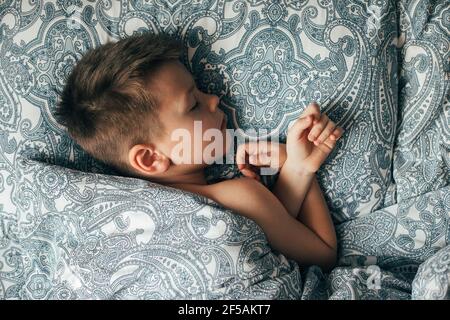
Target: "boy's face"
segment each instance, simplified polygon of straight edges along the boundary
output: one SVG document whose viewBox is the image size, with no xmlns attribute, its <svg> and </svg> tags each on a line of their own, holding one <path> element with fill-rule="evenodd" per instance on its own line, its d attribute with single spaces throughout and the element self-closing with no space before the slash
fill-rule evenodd
<svg viewBox="0 0 450 320">
<path fill-rule="evenodd" d="M 181 62 L 174 60 L 164 64 L 157 72 L 150 85 L 153 94 L 157 95 L 159 102 L 159 110 L 158 115 L 164 129 L 163 135 L 158 141 L 157 147 L 169 157 L 174 164 L 188 164 L 203 165 L 207 161 L 221 157 L 227 152 L 226 137 L 226 115 L 218 108 L 219 99 L 216 95 L 206 94 L 197 89 L 195 82 L 191 74 Z M 203 141 L 205 132 L 213 135 L 221 140 L 222 147 L 215 150 L 210 146 L 206 151 L 205 149 L 212 141 L 217 142 L 215 137 L 208 141 Z M 179 153 L 181 144 L 185 147 Z M 214 152 L 204 152 L 212 150 Z"/>
</svg>

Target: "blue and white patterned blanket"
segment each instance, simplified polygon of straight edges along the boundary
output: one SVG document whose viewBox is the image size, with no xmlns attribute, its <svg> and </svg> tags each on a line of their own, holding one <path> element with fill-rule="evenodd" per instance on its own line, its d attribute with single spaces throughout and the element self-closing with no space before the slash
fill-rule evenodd
<svg viewBox="0 0 450 320">
<path fill-rule="evenodd" d="M 117 1 L 62 0 L 25 2 L 8 0 L 0 2 L 0 299 L 408 299 L 449 299 L 450 255 L 450 153 L 450 3 L 446 0 L 402 0 L 220 1 Z M 318 101 L 328 116 L 347 131 L 317 175 L 334 220 L 339 240 L 339 264 L 329 275 L 314 266 L 301 271 L 295 262 L 272 250 L 258 225 L 200 196 L 141 180 L 118 176 L 111 169 L 88 156 L 68 136 L 52 115 L 58 98 L 54 89 L 61 89 L 70 70 L 86 50 L 135 32 L 164 32 L 178 36 L 186 47 L 182 60 L 193 73 L 200 89 L 221 96 L 221 108 L 228 114 L 228 127 L 266 129 L 284 139 L 288 124 L 297 118 L 311 100 Z M 209 178 L 232 178 L 238 174 L 235 166 L 211 166 Z"/>
</svg>

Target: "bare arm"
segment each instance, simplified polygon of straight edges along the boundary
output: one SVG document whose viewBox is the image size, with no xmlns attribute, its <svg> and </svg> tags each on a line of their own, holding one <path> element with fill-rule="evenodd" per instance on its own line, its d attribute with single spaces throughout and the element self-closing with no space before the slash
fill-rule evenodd
<svg viewBox="0 0 450 320">
<path fill-rule="evenodd" d="M 319 238 L 323 245 L 326 245 L 333 253 L 333 260 L 336 259 L 337 244 L 334 226 L 329 214 L 328 208 L 314 173 L 299 173 L 291 171 L 287 161 L 282 168 L 280 174 L 272 192 L 284 206 L 290 215 L 298 220 Z M 302 209 L 299 215 L 300 209 Z"/>
<path fill-rule="evenodd" d="M 305 266 L 310 265 L 318 265 L 328 271 L 335 264 L 335 250 L 331 248 L 315 233 L 288 213 L 282 203 L 265 186 L 253 179 L 249 178 L 239 178 L 225 181 L 204 187 L 201 192 L 218 203 L 246 217 L 255 221 L 263 230 L 273 248 L 294 259 L 301 265 Z M 235 197 L 238 193 L 242 197 Z"/>
<path fill-rule="evenodd" d="M 249 164 L 244 163 L 238 163 L 239 168 L 243 174 L 257 179 L 257 174 L 251 174 L 254 169 L 250 166 L 272 166 L 271 158 L 276 157 L 281 160 L 281 169 L 279 177 L 273 189 L 273 194 L 284 208 L 287 214 L 302 223 L 300 225 L 315 236 L 314 245 L 318 251 L 316 255 L 325 255 L 329 267 L 336 261 L 337 249 L 335 230 L 326 203 L 316 179 L 315 174 L 336 144 L 336 140 L 340 138 L 343 132 L 342 128 L 337 127 L 325 114 L 321 115 L 319 106 L 312 102 L 302 115 L 288 130 L 286 145 L 279 144 L 278 149 L 268 148 L 262 148 L 262 150 L 247 150 L 247 144 L 239 147 L 237 158 L 242 161 L 247 153 L 257 155 L 254 160 L 249 156 Z M 314 247 L 308 249 L 315 250 Z"/>
<path fill-rule="evenodd" d="M 302 204 L 300 213 L 298 214 L 297 219 L 305 225 L 321 238 L 325 243 L 335 250 L 337 249 L 337 243 L 335 231 L 332 219 L 331 218 L 328 207 L 319 184 L 316 177 L 314 176 L 310 187 Z"/>
<path fill-rule="evenodd" d="M 284 155 L 285 151 L 283 151 L 282 167 L 277 181 L 272 189 L 272 191 L 284 206 L 290 215 L 297 219 L 310 229 L 327 245 L 336 251 L 337 245 L 336 237 L 333 223 L 330 216 L 329 211 L 316 177 L 314 173 L 304 173 L 296 171 L 290 169 L 291 163 L 285 162 Z M 280 144 L 279 147 L 285 150 L 285 145 Z"/>
<path fill-rule="evenodd" d="M 281 169 L 279 176 L 272 190 L 274 194 L 284 206 L 288 212 L 292 217 L 297 218 L 299 212 L 303 202 L 309 190 L 315 175 L 314 173 L 295 173 L 290 170 L 290 166 L 287 161 Z"/>
</svg>

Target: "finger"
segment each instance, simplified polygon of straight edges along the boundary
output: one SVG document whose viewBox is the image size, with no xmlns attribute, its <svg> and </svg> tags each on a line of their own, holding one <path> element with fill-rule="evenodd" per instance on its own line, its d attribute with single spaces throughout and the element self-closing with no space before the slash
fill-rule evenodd
<svg viewBox="0 0 450 320">
<path fill-rule="evenodd" d="M 253 178 L 253 173 L 248 169 L 244 169 L 240 171 L 242 172 L 241 173 L 246 177 Z"/>
<path fill-rule="evenodd" d="M 247 143 L 243 143 L 237 147 L 236 156 L 236 162 L 238 166 L 239 170 L 241 170 L 244 166 L 246 164 L 247 152 Z"/>
<path fill-rule="evenodd" d="M 342 137 L 344 131 L 341 127 L 337 127 L 330 136 L 331 139 L 333 140 L 337 140 Z"/>
<path fill-rule="evenodd" d="M 292 138 L 296 139 L 300 138 L 304 130 L 308 128 L 311 125 L 312 121 L 312 116 L 307 116 L 302 118 L 298 118 L 293 125 L 289 128 L 288 133 L 288 139 Z"/>
<path fill-rule="evenodd" d="M 321 145 L 324 145 L 331 150 L 332 149 L 336 146 L 337 140 L 339 140 L 342 136 L 345 131 L 344 129 L 340 127 L 336 127 L 333 132 Z"/>
<path fill-rule="evenodd" d="M 335 147 L 337 142 L 336 139 L 332 139 L 332 135 L 330 135 L 324 142 L 317 146 L 317 148 L 321 148 L 323 152 L 328 153 L 330 153 L 333 148 Z"/>
<path fill-rule="evenodd" d="M 260 179 L 259 175 L 250 169 L 246 168 L 241 171 L 241 172 L 244 176 L 255 179 L 259 181 L 260 181 Z"/>
<path fill-rule="evenodd" d="M 277 155 L 273 156 L 270 151 L 269 152 L 263 153 L 258 153 L 257 155 L 253 155 L 249 156 L 249 163 L 252 165 L 260 167 L 263 166 L 271 166 L 272 162 L 273 158 Z"/>
<path fill-rule="evenodd" d="M 246 167 L 247 168 L 242 168 L 244 169 L 240 170 L 243 175 L 247 177 L 253 177 L 254 175 L 254 174 L 250 169 Z"/>
<path fill-rule="evenodd" d="M 250 147 L 248 151 L 249 155 L 259 155 L 261 154 L 270 152 L 270 142 L 269 142 L 266 140 L 258 140 L 260 141 L 250 143 Z"/>
<path fill-rule="evenodd" d="M 246 152 L 248 156 L 256 156 L 263 153 L 267 153 L 270 152 L 271 144 L 268 142 L 264 140 L 259 140 L 261 141 L 250 142 L 245 144 L 246 146 L 245 145 Z"/>
<path fill-rule="evenodd" d="M 305 117 L 311 115 L 315 118 L 313 119 L 319 120 L 320 118 L 320 106 L 315 102 L 311 102 L 304 111 L 301 116 L 301 117 Z"/>
<path fill-rule="evenodd" d="M 240 167 L 242 168 L 239 168 L 239 171 L 243 172 L 246 171 L 255 171 L 255 170 L 252 166 L 248 164 L 245 164 Z"/>
<path fill-rule="evenodd" d="M 324 114 L 322 114 L 322 115 L 319 122 L 313 126 L 308 136 L 309 141 L 314 142 L 318 137 L 324 129 L 329 121 L 329 118 Z"/>
<path fill-rule="evenodd" d="M 336 141 L 332 140 L 329 137 L 325 142 L 318 145 L 314 148 L 313 149 L 309 157 L 312 161 L 312 162 L 319 163 L 323 163 L 328 156 L 336 145 Z"/>
<path fill-rule="evenodd" d="M 240 172 L 247 176 L 247 175 L 251 175 L 253 176 L 252 172 L 256 172 L 258 169 L 252 165 L 250 163 L 250 158 L 247 153 L 247 155 L 245 159 L 245 163 L 242 163 L 237 165 Z"/>
<path fill-rule="evenodd" d="M 238 164 L 238 168 L 242 168 L 241 167 L 249 162 L 248 159 L 250 155 L 254 155 L 258 153 L 260 149 L 264 149 L 264 147 L 267 149 L 268 148 L 262 145 L 264 145 L 264 143 L 252 142 L 246 142 L 248 143 L 243 143 L 238 146 L 236 153 L 236 163 Z"/>
<path fill-rule="evenodd" d="M 238 168 L 240 171 L 245 168 L 249 168 L 249 165 L 258 166 L 271 166 L 274 159 L 272 153 L 276 149 L 277 145 L 273 145 L 266 141 L 259 141 L 257 142 L 252 142 L 244 143 L 238 146 L 236 153 L 236 161 Z"/>
<path fill-rule="evenodd" d="M 326 126 L 322 132 L 316 140 L 319 144 L 324 142 L 332 133 L 334 130 L 336 126 L 336 125 L 333 121 L 329 120 Z"/>
</svg>

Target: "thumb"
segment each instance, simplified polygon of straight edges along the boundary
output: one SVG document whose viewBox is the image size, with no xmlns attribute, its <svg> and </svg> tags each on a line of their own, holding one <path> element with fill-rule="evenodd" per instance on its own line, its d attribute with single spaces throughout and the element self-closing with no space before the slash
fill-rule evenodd
<svg viewBox="0 0 450 320">
<path fill-rule="evenodd" d="M 251 165 L 258 166 L 269 166 L 271 161 L 271 160 L 270 156 L 266 153 L 257 153 L 259 154 L 249 156 L 249 162 Z"/>
</svg>

